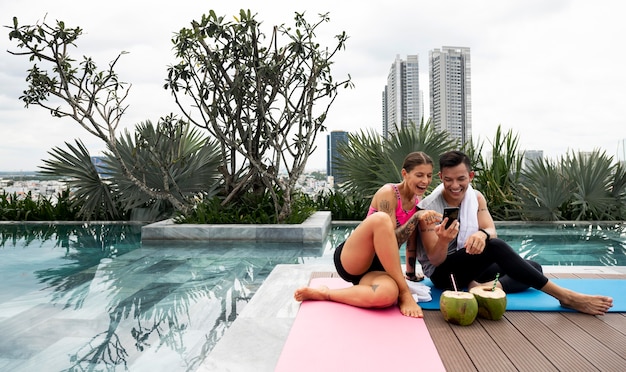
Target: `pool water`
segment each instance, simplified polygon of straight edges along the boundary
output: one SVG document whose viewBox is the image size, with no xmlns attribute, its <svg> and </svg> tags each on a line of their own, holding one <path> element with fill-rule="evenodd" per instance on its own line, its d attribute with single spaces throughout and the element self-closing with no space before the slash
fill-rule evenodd
<svg viewBox="0 0 626 372">
<path fill-rule="evenodd" d="M 91 370 L 118 371 L 130 370 L 195 371 L 276 265 L 303 263 L 322 256 L 325 250 L 322 244 L 291 244 L 287 247 L 276 244 L 227 243 L 141 244 L 141 225 L 0 225 L 0 335 L 0 371 L 74 371 Z"/>
<path fill-rule="evenodd" d="M 603 224 L 575 223 L 510 223 L 496 223 L 499 238 L 505 241 L 524 258 L 531 259 L 543 265 L 570 266 L 626 266 L 626 223 Z M 345 235 L 349 234 L 354 227 L 345 226 L 336 228 Z M 403 260 L 405 252 L 401 248 L 400 253 Z"/>
<path fill-rule="evenodd" d="M 333 249 L 351 233 L 353 226 L 336 226 L 323 244 L 295 244 L 232 242 L 212 243 L 141 243 L 141 226 L 109 224 L 81 225 L 30 225 L 0 224 L 0 369 L 9 371 L 140 370 L 195 371 L 276 265 L 321 261 L 331 263 Z M 509 242 L 524 257 L 533 259 L 544 265 L 626 266 L 626 229 L 623 224 L 599 226 L 566 224 L 518 225 L 498 226 L 499 237 Z"/>
<path fill-rule="evenodd" d="M 497 228 L 499 237 L 506 241 L 523 257 L 534 260 L 543 265 L 574 266 L 626 266 L 626 224 L 621 223 L 600 225 L 584 223 L 580 224 L 572 223 L 554 224 L 521 225 L 510 225 Z"/>
</svg>

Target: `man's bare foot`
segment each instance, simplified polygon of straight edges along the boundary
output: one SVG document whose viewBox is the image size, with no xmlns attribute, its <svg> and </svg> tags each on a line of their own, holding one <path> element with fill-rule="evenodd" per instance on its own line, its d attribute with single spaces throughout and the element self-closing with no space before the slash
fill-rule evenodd
<svg viewBox="0 0 626 372">
<path fill-rule="evenodd" d="M 322 286 L 317 288 L 308 287 L 304 287 L 297 289 L 294 293 L 294 297 L 296 301 L 315 300 L 330 300 L 329 292 L 329 288 L 326 286 Z"/>
<path fill-rule="evenodd" d="M 419 318 L 423 318 L 423 312 L 421 307 L 417 303 L 409 291 L 404 294 L 401 294 L 398 299 L 398 303 L 400 308 L 401 313 L 406 316 Z"/>
<path fill-rule="evenodd" d="M 576 310 L 580 312 L 592 315 L 604 315 L 613 305 L 613 299 L 609 297 L 596 295 L 589 295 L 577 293 L 572 291 L 566 298 L 559 299 L 562 306 Z"/>
</svg>

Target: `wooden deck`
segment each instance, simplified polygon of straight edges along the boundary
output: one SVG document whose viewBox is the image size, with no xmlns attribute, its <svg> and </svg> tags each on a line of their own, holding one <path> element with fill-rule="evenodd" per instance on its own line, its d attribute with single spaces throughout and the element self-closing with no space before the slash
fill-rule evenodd
<svg viewBox="0 0 626 372">
<path fill-rule="evenodd" d="M 470 326 L 463 327 L 449 324 L 444 320 L 439 311 L 425 311 L 425 322 L 446 369 L 451 372 L 464 371 L 605 371 L 615 372 L 626 371 L 626 313 L 612 313 L 602 316 L 593 316 L 570 312 L 538 312 L 512 311 L 506 312 L 504 318 L 498 321 L 490 321 L 478 319 Z M 613 278 L 626 279 L 626 275 L 560 274 L 546 274 L 552 278 Z"/>
</svg>

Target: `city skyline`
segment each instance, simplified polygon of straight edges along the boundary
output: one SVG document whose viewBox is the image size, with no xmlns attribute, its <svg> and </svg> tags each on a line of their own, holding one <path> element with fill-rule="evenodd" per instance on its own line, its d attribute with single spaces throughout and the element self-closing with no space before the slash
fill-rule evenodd
<svg viewBox="0 0 626 372">
<path fill-rule="evenodd" d="M 504 2 L 489 0 L 480 3 L 448 0 L 438 2 L 416 1 L 397 1 L 385 6 L 364 6 L 357 2 L 316 1 L 241 1 L 211 4 L 182 0 L 180 6 L 140 1 L 130 3 L 112 0 L 94 11 L 73 0 L 53 4 L 43 0 L 3 3 L 2 25 L 10 26 L 15 15 L 22 25 L 63 20 L 68 27 L 80 26 L 84 31 L 72 56 L 79 61 L 83 55 L 92 56 L 102 70 L 124 50 L 118 63 L 120 79 L 132 84 L 126 113 L 120 131 L 146 120 L 157 121 L 159 117 L 178 112 L 170 94 L 162 87 L 168 65 L 176 63 L 171 41 L 173 34 L 212 9 L 230 22 L 242 7 L 257 14 L 266 35 L 275 24 L 293 25 L 293 12 L 305 12 L 309 21 L 315 21 L 317 14 L 329 12 L 330 21 L 322 26 L 318 34 L 320 45 L 331 45 L 335 34 L 345 31 L 349 37 L 345 49 L 337 54 L 332 71 L 336 81 L 351 75 L 356 88 L 340 91 L 325 123 L 329 131 L 320 133 L 316 140 L 317 150 L 307 164 L 307 169 L 325 169 L 325 136 L 335 129 L 353 132 L 371 129 L 381 132 L 381 88 L 385 85 L 390 63 L 398 55 L 421 55 L 420 65 L 425 66 L 427 50 L 447 45 L 468 46 L 472 51 L 472 135 L 474 140 L 486 142 L 493 139 L 498 126 L 518 134 L 520 150 L 542 150 L 546 158 L 554 158 L 572 151 L 590 151 L 599 148 L 611 156 L 621 155 L 620 143 L 626 136 L 620 105 L 626 95 L 621 88 L 626 82 L 626 74 L 620 64 L 626 52 L 618 47 L 626 34 L 626 26 L 620 17 L 626 5 L 618 2 L 570 0 L 546 2 L 538 0 Z M 27 70 L 33 65 L 23 57 L 10 55 L 6 50 L 15 50 L 15 42 L 7 40 L 9 29 L 5 28 L 3 51 L 0 55 L 0 161 L 0 171 L 37 170 L 51 149 L 80 137 L 94 157 L 100 155 L 105 146 L 69 119 L 55 119 L 39 107 L 26 108 L 19 98 L 26 87 Z M 427 70 L 422 67 L 419 78 L 422 83 L 428 81 Z M 597 55 L 610 52 L 610 57 L 599 60 Z M 429 107 L 428 94 L 424 94 L 424 107 Z"/>
</svg>

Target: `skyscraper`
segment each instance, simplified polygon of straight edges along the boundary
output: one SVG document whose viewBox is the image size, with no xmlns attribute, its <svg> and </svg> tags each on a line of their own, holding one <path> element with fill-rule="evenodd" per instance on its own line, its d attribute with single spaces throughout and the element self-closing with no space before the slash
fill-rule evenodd
<svg viewBox="0 0 626 372">
<path fill-rule="evenodd" d="M 528 169 L 533 161 L 538 161 L 542 159 L 543 157 L 543 150 L 525 150 L 524 153 L 523 167 L 524 169 Z"/>
<path fill-rule="evenodd" d="M 408 55 L 406 61 L 401 59 L 398 54 L 389 71 L 387 83 L 383 92 L 382 102 L 383 108 L 383 135 L 386 139 L 391 134 L 397 132 L 398 128 L 411 126 L 418 127 L 421 123 L 423 116 L 423 104 L 419 88 L 419 70 L 418 55 Z"/>
<path fill-rule="evenodd" d="M 337 172 L 335 164 L 335 160 L 341 158 L 341 156 L 338 151 L 338 146 L 342 143 L 348 143 L 348 132 L 344 131 L 332 131 L 327 137 L 327 176 L 332 176 L 335 184 L 343 182 L 343 179 Z"/>
<path fill-rule="evenodd" d="M 433 125 L 438 130 L 447 131 L 452 138 L 459 140 L 461 144 L 471 141 L 472 133 L 471 119 L 472 115 L 471 102 L 471 74 L 470 49 L 466 47 L 448 47 L 444 46 L 441 50 L 437 49 L 431 50 L 429 54 L 430 100 L 430 112 Z"/>
</svg>

